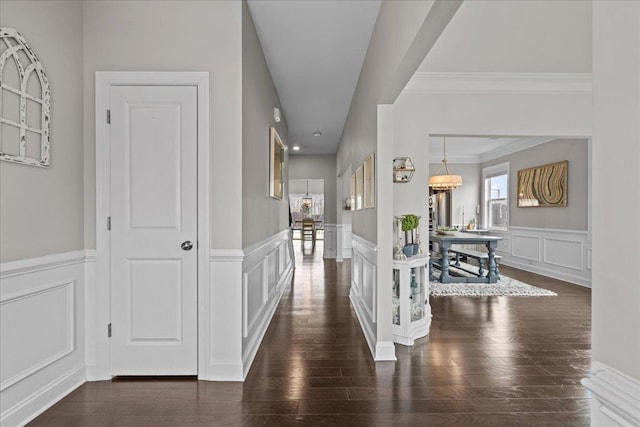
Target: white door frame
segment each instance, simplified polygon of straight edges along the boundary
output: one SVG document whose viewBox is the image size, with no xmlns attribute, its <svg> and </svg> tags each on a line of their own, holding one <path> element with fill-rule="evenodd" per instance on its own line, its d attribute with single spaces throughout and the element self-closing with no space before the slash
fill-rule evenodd
<svg viewBox="0 0 640 427">
<path fill-rule="evenodd" d="M 209 174 L 210 170 L 209 157 L 209 72 L 96 72 L 95 104 L 96 136 L 96 274 L 94 302 L 88 302 L 86 316 L 87 350 L 87 380 L 103 380 L 111 378 L 111 342 L 107 335 L 108 325 L 111 321 L 110 250 L 109 232 L 107 228 L 107 218 L 110 214 L 110 128 L 107 122 L 107 113 L 110 103 L 109 95 L 111 86 L 195 86 L 197 91 L 197 143 L 198 157 L 197 161 L 198 242 L 198 270 L 197 274 L 198 296 L 198 379 L 208 379 L 207 366 L 210 352 L 209 327 L 210 296 L 209 289 L 209 197 L 210 191 Z M 91 342 L 95 342 L 95 347 L 91 348 Z"/>
</svg>

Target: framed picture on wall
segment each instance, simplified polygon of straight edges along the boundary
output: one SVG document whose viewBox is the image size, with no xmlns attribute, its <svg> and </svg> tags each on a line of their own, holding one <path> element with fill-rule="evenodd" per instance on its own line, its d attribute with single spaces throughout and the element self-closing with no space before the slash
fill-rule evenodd
<svg viewBox="0 0 640 427">
<path fill-rule="evenodd" d="M 355 205 L 356 195 L 356 175 L 354 172 L 351 176 L 350 183 L 350 210 L 354 210 L 356 209 Z"/>
<path fill-rule="evenodd" d="M 357 168 L 356 173 L 356 201 L 355 206 L 356 204 L 356 210 L 359 210 L 363 208 L 364 180 L 364 171 L 363 164 Z"/>
<path fill-rule="evenodd" d="M 375 207 L 375 154 L 371 153 L 364 161 L 364 187 L 363 204 L 363 208 L 371 208 Z"/>
<path fill-rule="evenodd" d="M 567 207 L 568 178 L 568 160 L 555 163 L 539 166 L 521 170 L 518 171 L 518 207 Z"/>
<path fill-rule="evenodd" d="M 284 192 L 284 182 L 283 178 L 285 151 L 285 146 L 279 135 L 274 127 L 270 127 L 270 136 L 269 183 L 270 188 L 269 196 L 278 199 L 282 199 Z"/>
</svg>

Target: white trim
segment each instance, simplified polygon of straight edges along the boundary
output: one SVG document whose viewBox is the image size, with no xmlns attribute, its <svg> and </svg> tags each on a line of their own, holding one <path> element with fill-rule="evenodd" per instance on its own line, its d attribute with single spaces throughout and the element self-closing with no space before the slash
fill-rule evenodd
<svg viewBox="0 0 640 427">
<path fill-rule="evenodd" d="M 2 297 L 0 301 L 0 306 L 19 300 L 40 295 L 44 293 L 66 288 L 67 298 L 67 317 L 66 321 L 67 325 L 67 344 L 65 348 L 30 367 L 20 372 L 0 383 L 0 392 L 30 376 L 70 354 L 74 352 L 75 348 L 75 280 L 52 283 L 36 287 L 27 291 L 22 291 Z"/>
<path fill-rule="evenodd" d="M 512 227 L 507 231 L 493 231 L 489 234 L 504 238 L 499 242 L 496 253 L 502 256 L 501 265 L 509 266 L 591 288 L 591 272 L 589 266 L 590 261 L 591 243 L 587 242 L 588 232 L 581 230 L 562 230 L 526 227 Z M 581 270 L 578 265 L 568 265 L 560 260 L 555 260 L 547 254 L 547 241 L 564 241 L 575 244 L 575 256 L 580 258 Z M 513 254 L 518 251 L 517 244 L 513 242 L 514 237 L 536 239 L 538 247 L 537 258 L 533 257 Z"/>
<path fill-rule="evenodd" d="M 592 73 L 521 73 L 439 72 L 416 72 L 404 88 L 403 93 L 429 94 L 436 93 L 452 94 L 461 93 L 523 94 L 532 93 L 538 94 L 542 93 L 549 94 L 590 94 L 592 90 Z"/>
<path fill-rule="evenodd" d="M 0 278 L 3 279 L 15 276 L 37 272 L 57 268 L 64 266 L 83 263 L 91 258 L 95 259 L 95 255 L 93 251 L 78 250 L 70 252 L 49 255 L 16 261 L 6 262 L 0 264 Z"/>
<path fill-rule="evenodd" d="M 397 359 L 395 355 L 395 347 L 394 342 L 390 341 L 377 341 L 376 346 L 374 360 L 377 361 L 396 361 Z"/>
<path fill-rule="evenodd" d="M 544 232 L 549 233 L 547 232 L 562 233 L 568 233 L 582 235 L 588 235 L 588 231 L 582 230 L 555 229 L 545 228 L 526 227 L 518 226 L 510 226 L 509 229 L 512 230 L 521 231 L 540 232 Z"/>
<path fill-rule="evenodd" d="M 541 244 L 542 238 L 539 236 L 535 236 L 516 234 L 511 234 L 510 238 L 511 242 L 511 251 L 510 255 L 514 257 L 527 260 L 540 262 L 542 257 L 540 253 L 541 251 Z M 514 252 L 514 246 L 513 242 L 514 238 L 534 239 L 537 240 L 538 254 L 536 258 L 534 258 L 522 255 L 516 255 Z"/>
<path fill-rule="evenodd" d="M 363 238 L 358 235 L 351 233 L 352 241 L 352 247 L 359 245 L 365 250 L 363 251 L 377 253 L 377 246 L 374 244 Z M 373 264 L 375 264 L 375 259 L 369 259 L 367 260 Z M 359 252 L 363 252 L 362 250 Z"/>
<path fill-rule="evenodd" d="M 543 261 L 545 263 L 562 267 L 579 271 L 584 271 L 584 261 L 583 257 L 584 249 L 584 245 L 582 241 L 576 240 L 565 239 L 544 237 L 542 240 L 543 252 Z M 554 241 L 572 243 L 579 245 L 580 249 L 580 263 L 578 266 L 561 263 L 550 261 L 546 254 L 548 253 L 547 246 L 547 242 Z"/>
<path fill-rule="evenodd" d="M 108 72 L 96 72 L 95 103 L 96 133 L 96 251 L 97 256 L 96 269 L 96 300 L 98 304 L 95 315 L 94 328 L 87 334 L 97 334 L 96 366 L 92 367 L 93 379 L 109 379 L 111 375 L 111 359 L 110 340 L 101 332 L 103 326 L 109 323 L 111 315 L 110 299 L 109 238 L 105 223 L 110 211 L 109 193 L 109 152 L 110 130 L 104 116 L 110 105 L 109 94 L 111 86 L 144 85 L 170 85 L 195 86 L 197 90 L 198 115 L 197 119 L 198 181 L 198 346 L 198 378 L 208 378 L 207 365 L 209 349 L 210 308 L 209 266 L 210 235 L 209 230 L 210 164 L 209 147 L 210 143 L 209 130 L 210 117 L 209 110 L 209 72 L 151 72 L 112 71 Z"/>
<path fill-rule="evenodd" d="M 544 266 L 527 264 L 528 263 L 514 259 L 507 259 L 503 258 L 500 262 L 501 267 L 503 265 L 538 274 L 547 277 L 567 282 L 581 286 L 591 288 L 591 280 L 577 275 L 570 274 L 553 269 L 545 268 Z"/>
<path fill-rule="evenodd" d="M 485 188 L 486 180 L 503 175 L 507 175 L 507 186 L 506 193 L 508 211 L 507 209 L 507 222 L 508 224 L 511 218 L 510 207 L 510 163 L 509 161 L 486 167 L 482 169 L 481 194 L 482 211 L 483 227 L 492 231 L 506 231 L 509 229 L 488 226 L 489 217 L 487 202 L 487 189 Z M 489 194 L 491 191 L 489 188 Z M 490 193 L 489 198 L 491 197 Z"/>
<path fill-rule="evenodd" d="M 625 374 L 603 363 L 594 361 L 592 365 L 592 372 L 590 376 L 581 380 L 582 385 L 592 392 L 592 422 L 594 426 L 605 425 L 614 425 L 631 427 L 640 425 L 640 381 Z"/>
<path fill-rule="evenodd" d="M 288 268 L 287 272 L 280 281 L 276 288 L 277 292 L 276 296 L 262 309 L 263 313 L 260 317 L 260 321 L 257 326 L 243 349 L 243 353 L 242 362 L 243 368 L 242 379 L 246 378 L 264 337 L 267 329 L 279 304 L 281 297 L 291 281 L 293 274 L 293 268 Z"/>
<path fill-rule="evenodd" d="M 27 424 L 69 394 L 74 390 L 86 382 L 85 375 L 85 366 L 81 365 L 60 376 L 18 403 L 0 414 L 0 424 L 8 426 L 22 426 Z"/>
<path fill-rule="evenodd" d="M 245 251 L 238 249 L 211 249 L 209 252 L 209 261 L 223 261 L 234 262 L 240 262 L 244 259 L 245 255 Z"/>
</svg>

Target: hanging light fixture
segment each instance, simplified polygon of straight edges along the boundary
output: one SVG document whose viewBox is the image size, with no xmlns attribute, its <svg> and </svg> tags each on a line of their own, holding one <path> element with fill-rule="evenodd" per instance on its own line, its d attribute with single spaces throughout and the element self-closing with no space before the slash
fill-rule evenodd
<svg viewBox="0 0 640 427">
<path fill-rule="evenodd" d="M 443 142 L 444 146 L 443 157 L 442 163 L 443 163 L 446 174 L 439 174 L 442 169 L 442 165 L 441 165 L 435 175 L 429 177 L 429 187 L 435 190 L 449 190 L 454 189 L 463 184 L 461 175 L 455 175 L 451 174 L 447 164 L 446 155 L 446 137 L 443 137 Z"/>
<path fill-rule="evenodd" d="M 309 194 L 308 191 L 308 180 L 306 180 L 306 196 L 302 198 L 301 205 L 301 210 L 304 212 L 309 213 L 311 210 L 313 199 Z"/>
</svg>

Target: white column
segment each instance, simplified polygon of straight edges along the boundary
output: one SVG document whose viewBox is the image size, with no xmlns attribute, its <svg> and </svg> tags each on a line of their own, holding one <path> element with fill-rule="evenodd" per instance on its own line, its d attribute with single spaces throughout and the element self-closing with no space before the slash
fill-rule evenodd
<svg viewBox="0 0 640 427">
<path fill-rule="evenodd" d="M 593 392 L 592 426 L 640 425 L 640 271 L 637 267 L 640 262 L 640 10 L 640 1 L 595 1 L 593 5 L 593 205 L 592 343 L 593 367 L 591 376 L 582 383 Z"/>
</svg>

